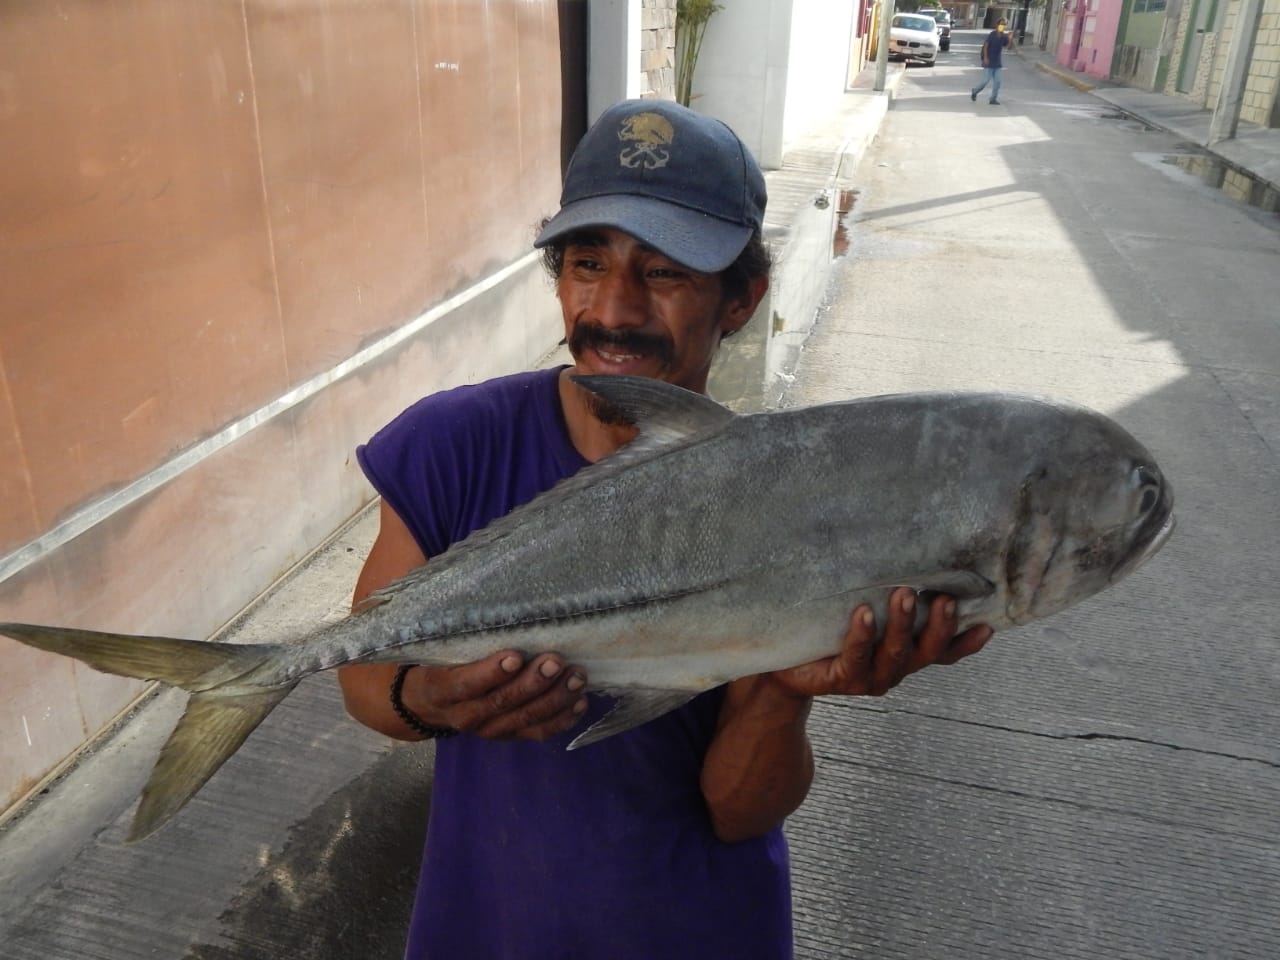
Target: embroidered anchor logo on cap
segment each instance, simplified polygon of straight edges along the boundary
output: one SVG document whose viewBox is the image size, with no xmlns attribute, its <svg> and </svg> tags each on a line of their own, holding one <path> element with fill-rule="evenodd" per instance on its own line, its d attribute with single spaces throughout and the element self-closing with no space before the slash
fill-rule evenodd
<svg viewBox="0 0 1280 960">
<path fill-rule="evenodd" d="M 642 167 L 648 170 L 658 169 L 666 166 L 670 159 L 670 150 L 664 149 L 672 144 L 675 134 L 674 127 L 666 118 L 655 112 L 643 112 L 628 117 L 619 128 L 618 138 L 631 145 L 622 149 L 618 156 L 621 165 L 628 168 Z"/>
</svg>

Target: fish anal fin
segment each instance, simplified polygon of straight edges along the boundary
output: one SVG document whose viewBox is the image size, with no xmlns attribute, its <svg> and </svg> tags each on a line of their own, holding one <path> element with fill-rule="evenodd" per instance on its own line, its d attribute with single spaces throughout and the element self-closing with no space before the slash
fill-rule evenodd
<svg viewBox="0 0 1280 960">
<path fill-rule="evenodd" d="M 682 706 L 701 691 L 630 687 L 601 691 L 614 697 L 617 701 L 611 710 L 580 734 L 566 748 L 572 751 L 641 725 Z"/>
<path fill-rule="evenodd" d="M 139 841 L 154 832 L 174 816 L 240 746 L 277 704 L 288 695 L 296 683 L 247 694 L 225 695 L 214 691 L 192 695 L 185 712 L 164 746 L 143 791 L 127 842 Z"/>
</svg>

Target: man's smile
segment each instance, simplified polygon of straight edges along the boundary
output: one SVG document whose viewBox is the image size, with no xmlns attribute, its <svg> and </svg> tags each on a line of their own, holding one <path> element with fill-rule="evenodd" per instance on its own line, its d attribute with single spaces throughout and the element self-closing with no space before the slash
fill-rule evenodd
<svg viewBox="0 0 1280 960">
<path fill-rule="evenodd" d="M 570 353 L 577 359 L 588 351 L 593 352 L 608 364 L 628 364 L 652 358 L 665 366 L 672 362 L 674 349 L 669 339 L 659 335 L 634 331 L 614 331 L 589 322 L 580 322 L 575 325 L 568 342 Z"/>
</svg>

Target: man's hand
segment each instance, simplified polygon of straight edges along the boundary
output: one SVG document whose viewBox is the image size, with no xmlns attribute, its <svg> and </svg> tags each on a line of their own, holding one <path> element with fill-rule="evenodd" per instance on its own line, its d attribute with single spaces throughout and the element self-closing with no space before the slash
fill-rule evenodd
<svg viewBox="0 0 1280 960">
<path fill-rule="evenodd" d="M 428 725 L 447 726 L 488 739 L 545 739 L 570 729 L 587 708 L 585 672 L 576 667 L 567 667 L 556 654 L 541 655 L 526 663 L 521 654 L 508 650 L 472 664 L 453 667 L 416 667 L 407 673 L 400 701 Z"/>
<path fill-rule="evenodd" d="M 805 728 L 812 697 L 831 694 L 883 695 L 909 674 L 933 663 L 951 664 L 979 650 L 993 634 L 987 626 L 974 627 L 957 636 L 955 605 L 949 596 L 932 599 L 924 626 L 915 634 L 917 596 L 910 588 L 899 588 L 892 593 L 884 636 L 877 642 L 876 619 L 866 604 L 854 609 L 839 655 L 786 670 L 742 678 L 728 685 L 716 735 L 704 760 L 701 785 L 716 836 L 727 843 L 763 835 L 801 805 L 812 783 L 814 764 Z"/>
<path fill-rule="evenodd" d="M 868 605 L 861 605 L 853 611 L 840 655 L 768 675 L 774 683 L 792 695 L 809 697 L 833 694 L 881 696 L 885 694 L 910 674 L 932 664 L 953 664 L 981 649 L 992 636 L 992 630 L 985 626 L 975 626 L 958 635 L 954 599 L 940 595 L 931 600 L 927 620 L 918 635 L 914 634 L 917 598 L 913 590 L 903 587 L 894 591 L 890 598 L 888 619 L 882 639 L 878 642 L 874 615 Z"/>
<path fill-rule="evenodd" d="M 587 707 L 585 671 L 565 665 L 561 657 L 551 654 L 538 656 L 526 663 L 523 654 L 506 650 L 472 664 L 454 667 L 415 667 L 406 673 L 400 695 L 401 704 L 428 726 L 451 727 L 483 737 L 545 739 L 569 729 Z M 388 736 L 403 740 L 419 740 L 423 736 L 393 711 L 388 694 L 399 668 L 395 663 L 355 663 L 337 669 L 347 711 L 361 723 Z M 407 526 L 385 499 L 380 508 L 380 530 L 358 578 L 352 607 L 358 612 L 375 591 L 428 562 Z"/>
</svg>

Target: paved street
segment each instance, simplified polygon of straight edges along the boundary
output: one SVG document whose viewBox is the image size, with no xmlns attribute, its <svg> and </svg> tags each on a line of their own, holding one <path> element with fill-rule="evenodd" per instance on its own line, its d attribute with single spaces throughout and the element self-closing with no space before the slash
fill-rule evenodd
<svg viewBox="0 0 1280 960">
<path fill-rule="evenodd" d="M 888 698 L 824 703 L 814 724 L 821 760 L 818 788 L 793 822 L 800 956 L 902 958 L 1232 958 L 1280 956 L 1280 676 L 1276 546 L 1280 536 L 1280 219 L 1234 203 L 1165 162 L 1187 145 L 1118 116 L 1109 106 L 1011 58 L 999 107 L 967 96 L 978 77 L 975 31 L 933 69 L 910 68 L 853 185 L 858 194 L 848 231 L 851 242 L 784 402 L 797 405 L 886 392 L 975 388 L 1051 393 L 1112 414 L 1148 445 L 1175 485 L 1179 528 L 1164 552 L 1130 581 L 1052 620 L 1000 637 L 974 661 L 914 678 Z"/>
</svg>

